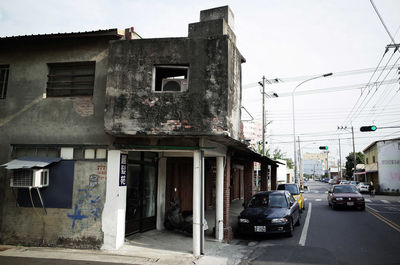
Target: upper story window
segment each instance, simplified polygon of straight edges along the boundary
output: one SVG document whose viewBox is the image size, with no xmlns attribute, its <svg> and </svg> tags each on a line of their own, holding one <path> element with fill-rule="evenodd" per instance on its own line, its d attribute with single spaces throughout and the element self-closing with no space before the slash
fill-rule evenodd
<svg viewBox="0 0 400 265">
<path fill-rule="evenodd" d="M 189 77 L 189 66 L 177 66 L 167 65 L 165 66 L 154 66 L 153 71 L 153 91 L 158 92 L 182 92 L 187 91 L 188 87 Z"/>
<path fill-rule="evenodd" d="M 372 156 L 373 163 L 377 162 L 375 160 L 375 156 Z"/>
<path fill-rule="evenodd" d="M 47 97 L 58 97 L 81 96 L 92 96 L 93 94 L 95 73 L 95 62 L 89 62 L 51 63 L 48 64 L 49 70 L 47 86 Z"/>
<path fill-rule="evenodd" d="M 0 99 L 5 99 L 6 97 L 7 88 L 8 80 L 9 69 L 9 65 L 0 65 Z"/>
</svg>

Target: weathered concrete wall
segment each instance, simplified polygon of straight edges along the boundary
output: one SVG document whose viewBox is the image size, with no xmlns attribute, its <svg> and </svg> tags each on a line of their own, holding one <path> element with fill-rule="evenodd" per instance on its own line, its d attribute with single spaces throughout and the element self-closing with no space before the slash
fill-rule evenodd
<svg viewBox="0 0 400 265">
<path fill-rule="evenodd" d="M 113 138 L 104 132 L 104 104 L 108 58 L 108 46 L 109 38 L 96 39 L 78 40 L 65 39 L 59 40 L 50 40 L 33 42 L 23 41 L 9 45 L 2 42 L 0 46 L 0 64 L 10 64 L 6 99 L 0 99 L 0 165 L 8 162 L 10 158 L 10 144 L 77 144 L 110 145 Z M 75 97 L 45 98 L 48 69 L 47 63 L 62 62 L 75 62 L 77 61 L 96 61 L 94 92 L 93 97 Z M 9 214 L 10 206 L 15 209 L 15 199 L 9 196 L 10 192 L 9 182 L 6 177 L 7 171 L 1 166 L 0 171 L 0 201 L 5 202 L 0 204 L 0 226 L 4 223 L 2 219 Z M 21 225 L 23 230 L 38 221 L 34 212 L 28 210 L 26 214 L 21 212 L 27 209 L 19 209 L 24 218 L 13 224 Z M 52 210 L 48 216 L 55 215 Z"/>
<path fill-rule="evenodd" d="M 112 42 L 110 49 L 106 102 L 105 127 L 106 131 L 115 135 L 197 135 L 230 133 L 228 126 L 228 95 L 228 40 L 226 36 L 206 40 L 182 38 L 118 41 Z M 172 93 L 157 93 L 152 90 L 152 72 L 154 65 L 189 65 L 190 69 L 188 91 Z"/>
<path fill-rule="evenodd" d="M 239 140 L 240 132 L 240 102 L 241 98 L 240 75 L 241 57 L 234 44 L 226 35 L 207 38 L 178 38 L 119 41 L 112 42 L 110 50 L 106 100 L 105 129 L 109 134 L 118 135 L 226 135 Z M 152 91 L 152 80 L 153 68 L 157 65 L 189 65 L 189 83 L 187 92 L 163 93 Z"/>
<path fill-rule="evenodd" d="M 83 161 L 76 161 L 74 169 L 74 177 L 73 200 L 72 209 L 67 209 L 47 208 L 47 216 L 41 208 L 19 207 L 16 204 L 15 199 L 10 190 L 7 189 L 5 200 L 4 208 L 3 224 L 1 228 L 1 234 L 0 238 L 3 243 L 10 244 L 38 245 L 51 246 L 55 245 L 82 248 L 98 248 L 102 245 L 103 237 L 101 226 L 101 216 L 105 199 L 106 175 L 107 162 Z"/>
<path fill-rule="evenodd" d="M 0 109 L 0 132 L 1 136 L 0 145 L 11 143 L 33 143 L 37 144 L 44 143 L 109 143 L 111 138 L 104 133 L 103 126 L 104 101 L 107 69 L 108 40 L 81 41 L 77 42 L 61 40 L 59 42 L 39 43 L 27 43 L 23 47 L 8 48 L 0 53 L 0 63 L 10 64 L 10 68 L 6 100 L 1 100 Z M 48 71 L 47 63 L 60 62 L 75 62 L 78 61 L 96 61 L 94 93 L 93 97 L 75 97 L 43 98 L 43 94 L 46 93 L 46 86 Z M 0 162 L 4 161 L 2 156 Z"/>
</svg>

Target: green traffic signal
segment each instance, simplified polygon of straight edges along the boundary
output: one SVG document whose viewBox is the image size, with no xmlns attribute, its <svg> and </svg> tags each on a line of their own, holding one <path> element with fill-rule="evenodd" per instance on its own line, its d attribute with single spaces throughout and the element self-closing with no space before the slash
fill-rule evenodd
<svg viewBox="0 0 400 265">
<path fill-rule="evenodd" d="M 370 126 L 364 126 L 360 127 L 360 131 L 362 132 L 371 131 L 376 131 L 377 129 L 378 128 L 374 125 Z"/>
</svg>

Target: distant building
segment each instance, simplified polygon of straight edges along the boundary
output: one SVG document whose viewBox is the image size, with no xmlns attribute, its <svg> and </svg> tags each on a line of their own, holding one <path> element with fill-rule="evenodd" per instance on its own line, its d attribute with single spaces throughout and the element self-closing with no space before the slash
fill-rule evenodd
<svg viewBox="0 0 400 265">
<path fill-rule="evenodd" d="M 303 160 L 316 160 L 321 162 L 323 166 L 323 169 L 326 170 L 331 167 L 338 166 L 334 157 L 326 154 L 327 153 L 306 153 L 304 154 L 303 155 Z M 328 158 L 328 164 L 327 161 L 327 156 Z"/>
<path fill-rule="evenodd" d="M 260 144 L 262 141 L 262 126 L 259 122 L 251 121 L 245 121 L 247 122 L 243 122 L 243 128 L 244 136 L 246 140 L 250 145 L 250 146 L 253 150 L 258 151 Z"/>
<path fill-rule="evenodd" d="M 385 192 L 399 192 L 400 188 L 400 138 L 377 141 L 372 143 L 363 150 L 365 157 L 365 170 L 367 181 L 372 181 L 376 187 L 378 191 Z"/>
<path fill-rule="evenodd" d="M 287 176 L 287 164 L 285 160 L 277 159 L 278 162 L 280 162 L 279 167 L 277 169 L 277 183 L 285 183 L 289 182 Z"/>
<path fill-rule="evenodd" d="M 323 162 L 320 161 L 322 160 L 303 160 L 303 172 L 305 175 L 312 176 L 317 176 L 319 177 L 323 175 L 324 173 L 323 166 Z"/>
</svg>

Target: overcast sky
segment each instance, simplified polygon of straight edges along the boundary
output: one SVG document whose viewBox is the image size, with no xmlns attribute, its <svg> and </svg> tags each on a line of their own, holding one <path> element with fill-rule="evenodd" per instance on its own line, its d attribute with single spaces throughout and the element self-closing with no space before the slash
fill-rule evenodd
<svg viewBox="0 0 400 265">
<path fill-rule="evenodd" d="M 266 85 L 268 93 L 275 92 L 279 97 L 266 99 L 268 140 L 272 148 L 279 146 L 289 157 L 293 157 L 293 137 L 291 93 L 297 85 L 313 76 L 332 72 L 333 76 L 307 82 L 297 88 L 295 98 L 296 135 L 300 136 L 303 152 L 319 152 L 318 145 L 328 145 L 331 155 L 338 159 L 338 133 L 341 139 L 342 159 L 352 151 L 351 133 L 347 130 L 337 130 L 337 126 L 354 126 L 356 151 L 361 151 L 375 140 L 400 137 L 400 128 L 392 129 L 379 127 L 400 126 L 400 95 L 397 70 L 400 52 L 393 53 L 394 49 L 390 49 L 384 54 L 386 46 L 392 42 L 369 0 L 322 0 L 284 1 L 280 0 L 246 1 L 181 1 L 129 0 L 98 1 L 2 0 L 0 4 L 0 36 L 7 36 L 46 33 L 71 32 L 115 28 L 124 29 L 132 26 L 143 38 L 176 37 L 187 36 L 188 24 L 199 21 L 199 11 L 228 4 L 235 14 L 235 30 L 238 48 L 247 61 L 243 66 L 243 105 L 257 121 L 261 121 L 262 110 L 260 88 L 257 84 L 264 76 L 268 79 L 280 78 L 281 82 Z M 400 0 L 374 0 L 375 4 L 395 41 L 400 43 Z M 373 123 L 378 126 L 378 131 L 370 133 L 360 133 L 359 126 Z M 299 92 L 314 90 L 303 96 Z M 374 71 L 379 65 L 382 70 Z"/>
</svg>

